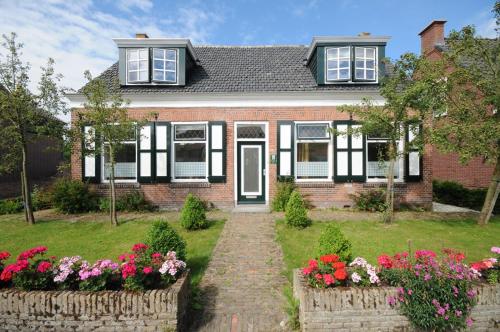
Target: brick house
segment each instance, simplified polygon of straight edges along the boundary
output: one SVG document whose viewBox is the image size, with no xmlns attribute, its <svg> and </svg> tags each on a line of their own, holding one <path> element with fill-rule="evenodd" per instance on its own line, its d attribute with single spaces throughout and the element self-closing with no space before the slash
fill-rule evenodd
<svg viewBox="0 0 500 332">
<path fill-rule="evenodd" d="M 458 155 L 454 153 L 444 154 L 439 151 L 435 148 L 432 153 L 432 170 L 433 178 L 439 180 L 446 180 L 460 183 L 468 188 L 487 188 L 490 183 L 494 169 L 494 166 L 484 163 L 481 158 L 474 158 L 467 165 L 462 165 L 459 161 Z M 421 40 L 421 54 L 430 59 L 437 59 L 441 58 L 445 43 L 444 30 L 446 21 L 442 20 L 435 20 L 419 33 Z"/>
<path fill-rule="evenodd" d="M 315 37 L 309 46 L 193 46 L 188 39 L 149 38 L 144 34 L 137 34 L 135 38 L 115 38 L 120 60 L 99 76 L 112 89 L 118 89 L 129 102 L 128 108 L 131 116 L 138 118 L 154 111 L 158 116 L 129 140 L 118 157 L 117 176 L 120 190 L 139 188 L 152 203 L 164 208 L 180 206 L 188 193 L 192 192 L 217 207 L 230 208 L 242 204 L 269 204 L 275 194 L 277 180 L 293 177 L 302 192 L 313 205 L 319 207 L 352 206 L 350 194 L 384 186 L 386 165 L 378 161 L 379 151 L 384 151 L 386 144 L 383 137 L 333 136 L 330 128 L 344 130 L 357 124 L 350 116 L 337 110 L 338 105 L 359 104 L 363 98 L 370 98 L 377 104 L 385 102 L 379 93 L 379 81 L 386 74 L 382 60 L 389 37 L 366 34 L 350 37 Z M 432 172 L 431 147 L 427 147 L 423 156 L 414 151 L 397 162 L 396 189 L 401 202 L 429 207 L 432 201 Z M 92 182 L 103 194 L 107 189 L 107 156 L 86 155 L 83 159 L 77 151 L 72 157 L 72 177 Z M 69 96 L 74 118 L 83 105 L 83 95 L 76 93 Z M 85 132 L 92 132 L 91 127 L 85 127 Z M 401 149 L 406 142 L 400 142 Z"/>
</svg>

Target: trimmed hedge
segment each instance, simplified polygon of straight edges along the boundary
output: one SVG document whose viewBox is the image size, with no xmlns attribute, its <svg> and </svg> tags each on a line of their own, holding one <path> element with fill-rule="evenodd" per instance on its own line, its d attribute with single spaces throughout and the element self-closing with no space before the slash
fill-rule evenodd
<svg viewBox="0 0 500 332">
<path fill-rule="evenodd" d="M 205 210 L 205 206 L 203 202 L 197 197 L 191 194 L 188 194 L 181 212 L 180 220 L 182 227 L 188 230 L 192 230 L 203 229 L 208 227 L 208 223 L 206 217 Z"/>
<path fill-rule="evenodd" d="M 481 211 L 487 192 L 487 189 L 469 189 L 456 182 L 450 181 L 443 181 L 433 180 L 433 200 L 440 203 L 454 205 Z M 500 205 L 497 200 L 493 213 L 496 214 L 500 214 Z"/>
<path fill-rule="evenodd" d="M 340 229 L 339 226 L 334 223 L 329 223 L 325 229 L 322 232 L 319 239 L 318 250 L 318 256 L 333 254 L 339 256 L 340 261 L 348 263 L 352 261 L 352 245 L 350 241 L 346 238 Z"/>
<path fill-rule="evenodd" d="M 178 259 L 185 261 L 187 252 L 186 251 L 186 243 L 184 240 L 170 224 L 167 221 L 159 220 L 153 223 L 147 235 L 147 238 L 145 242 L 148 246 L 148 252 L 151 254 L 157 252 L 161 253 L 162 255 L 166 255 L 170 251 L 175 251 Z"/>
<path fill-rule="evenodd" d="M 298 228 L 305 228 L 311 224 L 311 220 L 308 218 L 305 203 L 301 195 L 298 191 L 293 191 L 287 203 L 285 211 L 285 222 L 288 226 L 292 226 Z"/>
</svg>

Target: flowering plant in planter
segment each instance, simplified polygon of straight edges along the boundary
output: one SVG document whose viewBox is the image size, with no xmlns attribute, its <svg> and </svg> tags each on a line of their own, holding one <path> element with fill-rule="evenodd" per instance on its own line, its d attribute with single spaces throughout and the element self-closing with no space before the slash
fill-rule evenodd
<svg viewBox="0 0 500 332">
<path fill-rule="evenodd" d="M 10 281 L 3 281 L 1 277 L 2 273 L 4 269 L 4 262 L 2 262 L 6 260 L 10 257 L 10 253 L 6 251 L 2 251 L 4 252 L 0 252 L 0 288 L 8 286 L 9 282 Z"/>
<path fill-rule="evenodd" d="M 306 278 L 308 282 L 312 287 L 323 288 L 339 286 L 344 286 L 347 284 L 348 274 L 346 269 L 346 265 L 344 262 L 340 262 L 338 256 L 334 254 L 329 254 L 320 256 L 319 260 L 313 259 L 309 260 L 308 266 L 302 269 L 303 274 Z"/>
<path fill-rule="evenodd" d="M 400 285 L 397 296 L 388 298 L 389 304 L 394 305 L 399 302 L 401 311 L 417 329 L 439 331 L 460 330 L 471 324 L 473 320 L 469 319 L 470 312 L 476 301 L 476 294 L 472 287 L 472 282 L 477 279 L 477 273 L 463 263 L 464 255 L 449 249 L 445 249 L 443 258 L 438 258 L 434 252 L 426 250 L 417 251 L 411 264 L 397 268 L 384 263 L 381 271 L 388 270 L 398 271 L 389 276 L 395 278 L 389 281 Z M 388 274 L 381 273 L 383 278 Z M 395 280 L 396 275 L 400 280 Z"/>
<path fill-rule="evenodd" d="M 79 285 L 80 279 L 78 273 L 82 264 L 82 260 L 80 256 L 73 256 L 71 257 L 65 257 L 59 260 L 59 264 L 54 271 L 54 282 L 62 289 L 75 290 L 79 289 Z"/>
<path fill-rule="evenodd" d="M 368 263 L 363 257 L 357 257 L 349 264 L 350 280 L 354 285 L 363 286 L 377 286 L 380 282 L 379 278 L 376 271 L 376 267 Z"/>
<path fill-rule="evenodd" d="M 48 247 L 40 246 L 22 252 L 17 258 L 16 262 L 5 267 L 0 276 L 0 280 L 4 282 L 12 281 L 15 286 L 24 290 L 47 290 L 53 288 L 53 265 L 56 257 L 44 258 L 43 257 Z"/>
<path fill-rule="evenodd" d="M 500 282 L 500 247 L 492 247 L 490 251 L 498 257 L 493 257 L 487 258 L 477 262 L 471 263 L 471 268 L 475 270 L 479 274 L 486 279 L 489 283 L 494 284 Z"/>
<path fill-rule="evenodd" d="M 91 266 L 87 261 L 82 261 L 78 274 L 80 282 L 79 283 L 79 290 L 89 291 L 116 290 L 120 288 L 119 268 L 119 264 L 108 259 L 98 260 Z"/>
</svg>

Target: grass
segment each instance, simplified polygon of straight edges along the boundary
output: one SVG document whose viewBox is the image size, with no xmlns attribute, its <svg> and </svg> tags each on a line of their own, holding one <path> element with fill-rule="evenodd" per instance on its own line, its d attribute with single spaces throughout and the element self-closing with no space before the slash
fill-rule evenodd
<svg viewBox="0 0 500 332">
<path fill-rule="evenodd" d="M 195 287 L 199 282 L 207 266 L 216 243 L 224 224 L 223 220 L 211 221 L 209 229 L 194 231 L 187 231 L 182 228 L 177 218 L 177 214 L 149 213 L 145 214 L 134 214 L 133 217 L 119 216 L 122 221 L 119 227 L 115 227 L 110 225 L 106 215 L 98 214 L 91 214 L 85 215 L 81 218 L 75 218 L 68 216 L 51 216 L 39 219 L 35 225 L 31 226 L 25 223 L 22 214 L 0 216 L 0 251 L 7 250 L 15 257 L 22 251 L 38 245 L 44 245 L 48 247 L 48 254 L 60 257 L 78 255 L 91 262 L 103 258 L 110 258 L 116 260 L 119 255 L 130 250 L 133 244 L 144 241 L 152 220 L 161 218 L 167 219 L 187 242 L 187 264 L 191 271 L 191 282 Z"/>
<path fill-rule="evenodd" d="M 345 235 L 352 243 L 354 257 L 359 256 L 365 257 L 369 262 L 376 263 L 377 256 L 383 253 L 392 254 L 403 251 L 408 251 L 409 247 L 408 241 L 411 241 L 411 247 L 413 251 L 419 249 L 429 249 L 437 252 L 444 248 L 451 248 L 462 250 L 466 255 L 468 261 L 475 261 L 489 256 L 491 246 L 499 246 L 500 222 L 500 217 L 494 217 L 487 226 L 478 226 L 473 219 L 447 220 L 423 220 L 415 221 L 405 220 L 397 221 L 390 225 L 383 224 L 379 221 L 332 221 L 337 223 Z M 286 226 L 283 220 L 278 220 L 276 225 L 277 229 L 277 239 L 283 250 L 287 276 L 291 278 L 291 271 L 295 268 L 305 266 L 308 260 L 316 256 L 317 245 L 320 234 L 329 222 L 314 221 L 310 227 L 300 230 Z"/>
</svg>

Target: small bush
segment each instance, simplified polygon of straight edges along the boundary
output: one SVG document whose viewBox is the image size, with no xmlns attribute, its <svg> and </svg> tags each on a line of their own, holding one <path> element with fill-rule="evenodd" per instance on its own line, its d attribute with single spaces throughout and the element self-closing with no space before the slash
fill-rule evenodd
<svg viewBox="0 0 500 332">
<path fill-rule="evenodd" d="M 205 207 L 203 203 L 200 199 L 196 197 L 191 194 L 188 194 L 181 212 L 180 220 L 182 227 L 188 230 L 194 230 L 206 228 L 208 224 L 205 213 Z"/>
<path fill-rule="evenodd" d="M 21 198 L 16 198 L 12 199 L 8 199 L 0 200 L 0 215 L 7 214 L 11 214 L 18 213 L 23 211 L 23 203 Z"/>
<path fill-rule="evenodd" d="M 382 212 L 386 211 L 385 195 L 385 191 L 381 190 L 367 190 L 369 191 L 361 192 L 354 194 L 350 195 L 354 202 L 356 209 L 361 211 Z"/>
<path fill-rule="evenodd" d="M 185 261 L 186 259 L 186 243 L 178 233 L 172 227 L 168 222 L 159 220 L 154 222 L 148 233 L 147 238 L 145 242 L 148 246 L 148 252 L 152 254 L 153 253 L 158 252 L 165 256 L 169 251 L 175 251 L 178 259 Z"/>
<path fill-rule="evenodd" d="M 146 200 L 144 196 L 140 191 L 134 190 L 118 197 L 116 201 L 116 211 L 126 211 L 130 212 L 143 211 L 149 211 L 154 210 L 150 203 Z M 109 211 L 110 207 L 110 198 L 101 198 L 99 201 L 99 210 L 105 212 Z"/>
<path fill-rule="evenodd" d="M 307 212 L 304 201 L 302 197 L 298 191 L 293 191 L 287 203 L 285 211 L 285 223 L 290 226 L 298 228 L 304 228 L 310 225 L 311 221 L 307 216 Z"/>
<path fill-rule="evenodd" d="M 352 246 L 351 242 L 347 239 L 345 237 L 338 226 L 334 223 L 330 223 L 321 234 L 319 239 L 318 256 L 333 254 L 339 256 L 340 261 L 346 262 L 350 262 L 352 258 Z"/>
<path fill-rule="evenodd" d="M 277 183 L 277 191 L 275 196 L 272 202 L 272 210 L 277 212 L 284 211 L 292 193 L 296 188 L 296 186 L 292 179 Z"/>
<path fill-rule="evenodd" d="M 32 193 L 32 199 L 33 209 L 37 211 L 52 208 L 53 204 L 52 203 L 52 194 L 49 188 L 43 188 L 36 186 L 34 186 Z"/>
<path fill-rule="evenodd" d="M 54 184 L 53 193 L 53 206 L 63 213 L 76 213 L 94 211 L 97 209 L 97 198 L 95 194 L 91 192 L 87 184 L 77 180 L 61 179 Z"/>
<path fill-rule="evenodd" d="M 456 182 L 450 181 L 441 181 L 433 180 L 433 199 L 438 202 L 445 204 L 449 204 L 472 209 L 477 210 L 481 210 L 487 193 L 487 189 L 469 189 Z M 495 214 L 500 214 L 500 204 L 498 200 L 493 212 Z"/>
</svg>

